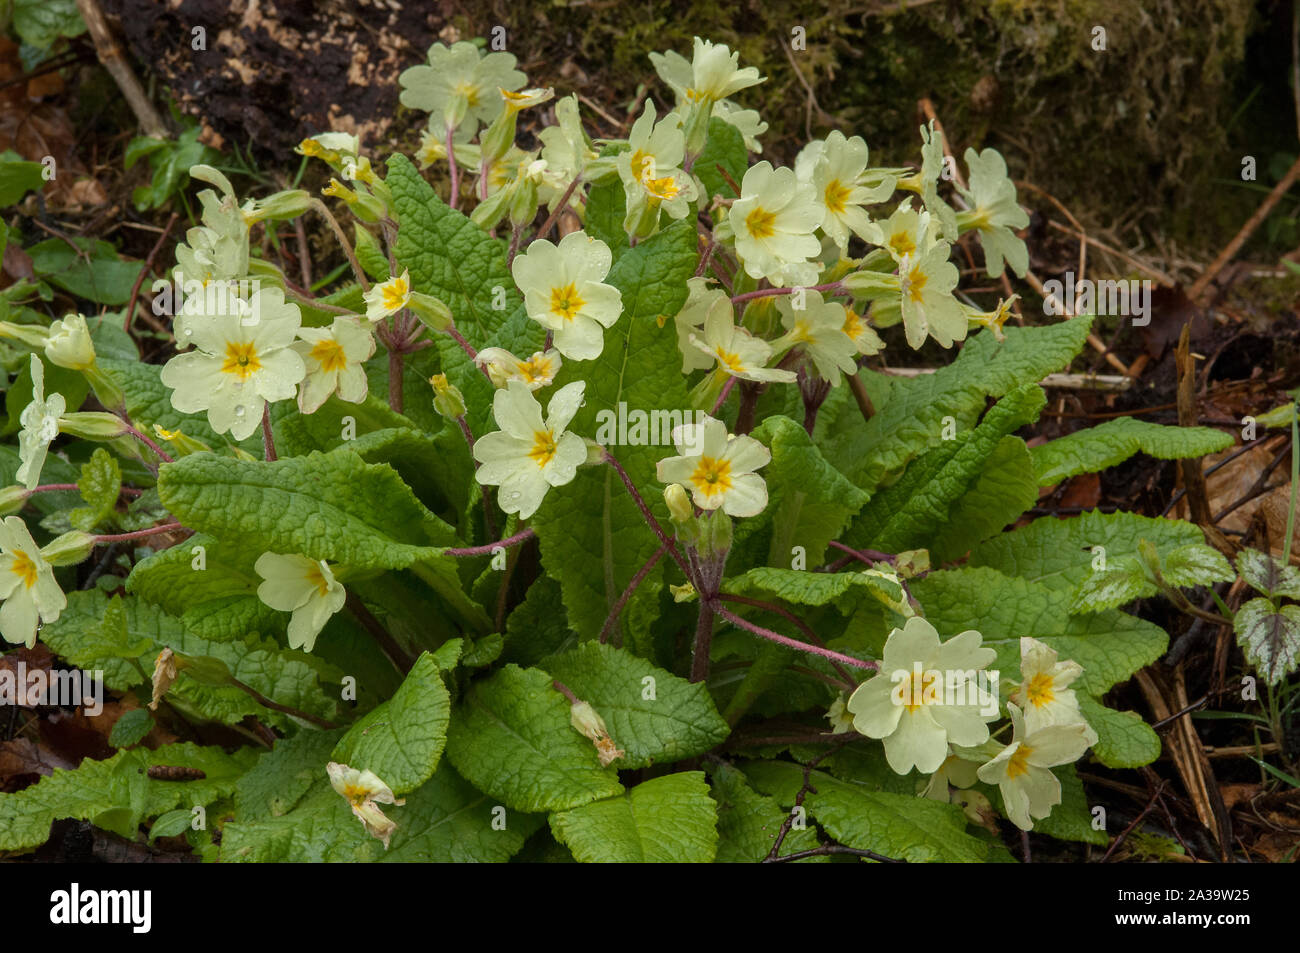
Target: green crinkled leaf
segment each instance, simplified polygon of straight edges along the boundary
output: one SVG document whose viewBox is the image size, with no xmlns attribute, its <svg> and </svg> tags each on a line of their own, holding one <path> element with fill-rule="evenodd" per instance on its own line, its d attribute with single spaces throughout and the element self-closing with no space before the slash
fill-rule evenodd
<svg viewBox="0 0 1300 953">
<path fill-rule="evenodd" d="M 717 846 L 717 806 L 711 797 L 703 772 L 693 771 L 668 775 L 643 782 L 619 797 L 598 801 L 552 815 L 550 825 L 556 839 L 568 847 L 580 863 L 710 863 L 714 858 Z"/>
<path fill-rule="evenodd" d="M 1135 712 L 1113 710 L 1085 692 L 1081 691 L 1076 694 L 1081 714 L 1098 735 L 1098 740 L 1092 747 L 1092 753 L 1103 765 L 1113 768 L 1136 768 L 1152 763 L 1161 753 L 1162 743 L 1155 731 Z"/>
<path fill-rule="evenodd" d="M 626 195 L 621 181 L 616 180 L 592 186 L 588 194 L 584 219 L 584 230 L 591 236 L 605 242 L 610 247 L 615 260 L 628 250 L 628 238 L 623 226 L 626 213 Z"/>
<path fill-rule="evenodd" d="M 780 599 L 797 605 L 816 606 L 834 604 L 848 615 L 859 595 L 867 595 L 884 605 L 899 605 L 906 600 L 902 586 L 896 581 L 872 570 L 830 573 L 813 572 L 766 567 L 757 567 L 742 575 L 724 580 L 723 590 L 728 593 Z"/>
<path fill-rule="evenodd" d="M 426 652 L 420 656 L 393 697 L 358 720 L 333 751 L 330 760 L 346 763 L 355 768 L 374 772 L 399 796 L 420 786 L 434 774 L 445 746 L 451 703 L 438 666 L 432 655 Z"/>
<path fill-rule="evenodd" d="M 870 850 L 887 857 L 914 862 L 980 862 L 1009 860 L 1003 847 L 982 842 L 966 832 L 966 820 L 960 807 L 919 797 L 877 791 L 863 785 L 843 781 L 817 770 L 807 775 L 816 793 L 809 792 L 803 803 L 808 812 L 836 841 L 853 848 Z M 793 805 L 794 794 L 804 782 L 804 768 L 788 762 L 756 762 L 744 766 L 745 774 L 759 791 L 771 794 L 784 805 Z"/>
<path fill-rule="evenodd" d="M 1072 605 L 1072 611 L 1099 611 L 1120 606 L 1135 599 L 1153 596 L 1161 591 L 1150 568 L 1142 557 L 1123 556 L 1116 559 L 1107 558 L 1106 569 L 1095 569 L 1079 587 Z M 1199 541 L 1174 548 L 1159 555 L 1159 570 L 1165 582 L 1176 587 L 1208 586 L 1235 578 L 1235 574 L 1225 558 L 1216 550 Z"/>
<path fill-rule="evenodd" d="M 400 224 L 395 253 L 400 267 L 409 269 L 412 289 L 439 297 L 451 310 L 458 330 L 477 351 L 489 346 L 505 348 L 523 358 L 540 349 L 546 335 L 541 327 L 529 319 L 506 262 L 507 243 L 491 237 L 467 217 L 446 205 L 405 156 L 395 155 L 389 158 L 387 184 L 392 192 Z M 474 434 L 482 434 L 490 417 L 493 387 L 449 335 L 435 335 L 443 372 L 464 394 L 469 412 L 467 416 Z"/>
<path fill-rule="evenodd" d="M 256 760 L 256 751 L 245 747 L 227 755 L 221 748 L 184 743 L 165 746 L 152 751 L 136 748 L 123 751 L 104 761 L 84 760 L 76 770 L 58 769 L 32 786 L 13 794 L 0 794 L 0 851 L 28 850 L 46 841 L 52 821 L 63 818 L 90 820 L 126 837 L 133 837 L 141 821 L 183 805 L 206 805 L 233 792 L 237 780 Z M 191 781 L 165 781 L 148 778 L 147 769 L 156 764 L 200 769 L 207 777 Z"/>
<path fill-rule="evenodd" d="M 384 813 L 397 824 L 388 849 L 365 831 L 345 800 L 329 786 L 323 760 L 317 765 L 315 782 L 285 815 L 238 816 L 223 827 L 221 862 L 384 862 L 407 863 L 450 862 L 505 862 L 520 848 L 542 819 L 508 813 L 504 830 L 493 824 L 495 802 L 475 790 L 444 763 L 434 776 L 405 798 L 405 805 L 380 805 Z"/>
<path fill-rule="evenodd" d="M 1000 440 L 967 491 L 952 504 L 946 522 L 934 530 L 929 547 L 933 565 L 959 559 L 976 544 L 996 534 L 1015 521 L 1037 501 L 1038 492 L 1029 453 L 1023 440 L 1014 436 L 1006 436 Z"/>
<path fill-rule="evenodd" d="M 403 568 L 438 555 L 436 547 L 456 544 L 452 529 L 427 510 L 389 466 L 366 464 L 359 457 L 346 451 L 268 462 L 230 460 L 203 453 L 190 455 L 160 469 L 158 491 L 165 506 L 188 527 L 220 537 L 237 537 L 272 552 L 304 555 L 358 568 Z"/>
<path fill-rule="evenodd" d="M 1074 594 L 1094 571 L 1095 547 L 1104 547 L 1107 566 L 1116 558 L 1138 556 L 1138 544 L 1143 538 L 1155 545 L 1161 554 L 1190 543 L 1204 543 L 1203 532 L 1193 524 L 1177 520 L 1144 517 L 1125 512 L 1105 513 L 1091 511 L 1072 518 L 1043 517 L 1025 526 L 982 542 L 970 552 L 969 566 L 989 566 L 1011 576 L 1017 576 Z"/>
<path fill-rule="evenodd" d="M 563 810 L 623 792 L 614 769 L 601 767 L 594 745 L 570 725 L 570 703 L 551 686 L 552 678 L 542 670 L 508 665 L 488 679 L 473 684 L 453 712 L 446 753 L 459 772 L 475 786 L 508 807 L 527 812 Z"/>
<path fill-rule="evenodd" d="M 771 450 L 773 460 L 761 470 L 768 487 L 769 501 L 763 512 L 754 518 L 737 521 L 729 563 L 733 567 L 752 565 L 791 565 L 794 546 L 802 547 L 807 566 L 816 566 L 824 563 L 828 542 L 836 538 L 854 514 L 867 501 L 867 496 L 849 481 L 825 459 L 802 426 L 785 416 L 771 416 L 750 435 Z"/>
<path fill-rule="evenodd" d="M 1255 589 L 1266 595 L 1300 599 L 1300 569 L 1289 565 L 1283 565 L 1279 560 L 1256 549 L 1244 548 L 1237 556 L 1237 569 L 1243 579 Z"/>
<path fill-rule="evenodd" d="M 13 28 L 25 43 L 42 50 L 49 49 L 61 37 L 73 38 L 86 31 L 86 27 L 78 11 L 75 0 L 13 0 Z"/>
<path fill-rule="evenodd" d="M 1248 661 L 1269 684 L 1276 684 L 1295 670 L 1300 662 L 1300 607 L 1291 604 L 1275 607 L 1268 599 L 1256 598 L 1244 604 L 1234 618 L 1234 631 Z"/>
<path fill-rule="evenodd" d="M 344 733 L 343 728 L 329 731 L 305 730 L 276 741 L 272 750 L 259 758 L 255 766 L 240 778 L 235 790 L 236 821 L 242 823 L 283 816 L 289 813 L 311 789 L 327 778 L 325 768 L 332 750 Z"/>
<path fill-rule="evenodd" d="M 96 448 L 88 462 L 83 465 L 77 484 L 82 497 L 89 506 L 72 510 L 69 514 L 69 519 L 73 527 L 84 532 L 88 532 L 105 522 L 114 511 L 121 486 L 121 471 L 116 461 L 104 448 Z"/>
<path fill-rule="evenodd" d="M 740 771 L 722 764 L 712 776 L 712 794 L 718 805 L 718 846 L 715 863 L 759 863 L 768 855 L 779 831 L 789 815 L 774 798 L 759 795 L 749 787 Z M 807 828 L 795 831 L 792 826 L 783 841 L 782 852 L 786 854 L 819 847 L 814 830 Z M 823 855 L 796 862 L 827 862 L 830 858 Z"/>
<path fill-rule="evenodd" d="M 109 736 L 109 744 L 116 748 L 127 748 L 141 741 L 150 731 L 154 726 L 153 720 L 148 711 L 144 709 L 136 708 L 124 712 L 114 723 Z"/>
<path fill-rule="evenodd" d="M 1029 384 L 1008 394 L 993 406 L 973 431 L 959 431 L 956 437 L 925 453 L 911 465 L 896 483 L 872 497 L 846 535 L 846 541 L 851 545 L 891 552 L 928 547 L 936 531 L 951 524 L 949 511 L 977 479 L 988 459 L 1010 432 L 1034 420 L 1045 404 L 1045 394 L 1036 384 Z"/>
<path fill-rule="evenodd" d="M 1033 448 L 1031 452 L 1038 485 L 1050 486 L 1077 474 L 1097 472 L 1118 465 L 1139 451 L 1166 460 L 1197 457 L 1221 451 L 1233 444 L 1231 435 L 1210 428 L 1166 426 L 1126 417 L 1120 417 L 1076 432 Z"/>
<path fill-rule="evenodd" d="M 1069 364 L 1083 346 L 1092 325 L 1092 317 L 1082 316 L 1044 327 L 1006 328 L 1004 342 L 999 342 L 986 330 L 969 337 L 956 360 L 935 373 L 912 379 L 887 378 L 887 393 L 872 398 L 878 412 L 864 425 L 854 414 L 842 413 L 829 434 L 825 455 L 860 487 L 868 491 L 895 481 L 914 457 L 941 443 L 945 417 L 952 416 L 959 431 L 973 426 L 988 397 L 998 397 L 1035 382 Z M 861 371 L 871 392 L 873 379 L 884 376 Z"/>
<path fill-rule="evenodd" d="M 589 702 L 604 721 L 614 743 L 626 753 L 613 764 L 620 769 L 639 768 L 703 754 L 726 739 L 729 732 L 704 684 L 692 683 L 659 668 L 632 653 L 590 641 L 570 651 L 545 659 L 546 670 L 584 701 Z"/>
<path fill-rule="evenodd" d="M 742 180 L 748 164 L 748 155 L 743 136 L 735 126 L 715 116 L 710 118 L 706 143 L 693 165 L 693 171 L 699 178 L 705 189 L 702 204 L 706 207 L 713 196 L 720 196 L 725 199 L 734 199 L 739 197 L 717 167 L 721 165 L 733 182 L 739 184 Z"/>
<path fill-rule="evenodd" d="M 254 632 L 243 632 L 231 640 L 211 640 L 186 629 L 181 621 L 138 599 L 106 600 L 101 592 L 84 591 L 68 593 L 68 605 L 57 622 L 44 627 L 40 638 L 61 657 L 86 670 L 103 670 L 105 686 L 118 692 L 148 682 L 157 653 L 167 646 L 180 655 L 217 658 L 228 667 L 232 675 L 274 702 L 324 717 L 334 717 L 337 703 L 322 687 L 323 680 L 337 681 L 341 676 L 334 668 L 302 652 L 286 649 Z M 277 725 L 291 725 L 289 717 L 265 708 L 234 686 L 201 684 L 183 672 L 167 696 L 170 704 L 193 710 L 197 716 L 230 724 L 250 714 Z"/>
<path fill-rule="evenodd" d="M 393 411 L 383 402 L 369 395 L 364 403 L 352 404 L 333 398 L 310 416 L 294 411 L 284 416 L 275 425 L 278 452 L 282 458 L 307 454 L 313 450 L 330 451 L 345 447 L 368 463 L 390 465 L 425 504 L 437 510 L 440 503 L 446 507 L 449 515 L 465 511 L 473 484 L 473 465 L 466 441 L 457 428 L 453 434 L 445 428 L 431 436 L 411 419 Z M 345 437 L 345 430 L 354 436 Z"/>
<path fill-rule="evenodd" d="M 126 590 L 174 615 L 184 614 L 188 610 L 218 600 L 240 597 L 254 597 L 262 578 L 251 568 L 260 552 L 222 541 L 204 533 L 196 533 L 181 544 L 155 553 L 139 561 L 127 577 Z"/>
<path fill-rule="evenodd" d="M 673 316 L 683 305 L 697 258 L 695 230 L 687 223 L 676 223 L 636 246 L 615 263 L 606 281 L 622 292 L 623 315 L 604 335 L 603 354 L 591 362 L 566 362 L 553 386 L 557 388 L 577 379 L 586 380 L 585 403 L 568 429 L 584 436 L 597 437 L 599 412 L 618 415 L 620 402 L 626 403 L 626 412 L 664 410 L 687 416 L 691 407 L 672 320 L 659 324 L 659 316 Z M 561 583 L 570 625 L 584 638 L 596 635 L 625 587 L 660 545 L 612 468 L 602 466 L 581 469 L 571 484 L 551 489 L 532 522 L 540 541 L 544 569 Z M 667 513 L 654 469 L 658 460 L 676 453 L 670 444 L 610 447 L 661 523 L 667 526 Z M 644 606 L 657 604 L 665 558 L 643 581 L 625 609 L 620 626 Z M 638 633 L 625 625 L 623 643 L 644 654 L 634 642 Z"/>
<path fill-rule="evenodd" d="M 1211 586 L 1216 583 L 1235 580 L 1236 573 L 1223 555 L 1217 550 L 1202 543 L 1192 543 L 1164 554 L 1161 559 L 1160 570 L 1165 581 L 1171 585 L 1181 587 Z"/>
<path fill-rule="evenodd" d="M 925 611 L 925 616 L 945 639 L 971 628 L 981 632 L 985 644 L 997 651 L 997 660 L 991 667 L 1001 670 L 1003 682 L 1019 679 L 1021 637 L 1034 637 L 1055 649 L 1062 659 L 1073 659 L 1085 669 L 1075 687 L 1099 695 L 1163 655 L 1169 639 L 1162 628 L 1119 611 L 1070 615 L 1070 593 L 1019 577 L 1009 577 L 986 567 L 968 567 L 959 569 L 937 571 L 911 583 L 910 589 Z"/>
</svg>

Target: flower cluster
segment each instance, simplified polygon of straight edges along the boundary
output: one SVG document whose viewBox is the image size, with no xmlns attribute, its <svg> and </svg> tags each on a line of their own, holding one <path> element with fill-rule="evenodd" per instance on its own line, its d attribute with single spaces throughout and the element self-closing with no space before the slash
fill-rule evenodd
<svg viewBox="0 0 1300 953">
<path fill-rule="evenodd" d="M 966 790 L 979 781 L 998 787 L 1008 819 L 1026 831 L 1061 801 L 1061 782 L 1049 769 L 1078 760 L 1098 739 L 1081 714 L 1075 694 L 1068 686 L 1083 673 L 1074 661 L 1058 661 L 1057 651 L 1030 636 L 1021 638 L 1020 679 L 1005 702 L 1013 735 L 1005 745 L 990 737 L 988 724 L 999 719 L 998 673 L 986 670 L 996 657 L 977 631 L 967 631 L 941 642 L 938 632 L 924 619 L 916 616 L 890 634 L 885 645 L 879 674 L 861 684 L 845 702 L 841 699 L 827 715 L 838 733 L 851 727 L 867 737 L 882 739 L 888 764 L 899 775 L 915 770 L 931 776 L 924 785 L 925 796 L 948 801 L 951 786 Z"/>
</svg>

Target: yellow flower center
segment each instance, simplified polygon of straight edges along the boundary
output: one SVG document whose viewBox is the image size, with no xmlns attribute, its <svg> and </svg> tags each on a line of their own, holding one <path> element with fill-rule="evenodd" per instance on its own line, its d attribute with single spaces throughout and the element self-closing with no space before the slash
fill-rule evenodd
<svg viewBox="0 0 1300 953">
<path fill-rule="evenodd" d="M 564 319 L 571 321 L 579 313 L 586 303 L 579 295 L 574 284 L 570 282 L 567 286 L 552 288 L 550 310 Z"/>
<path fill-rule="evenodd" d="M 548 381 L 554 376 L 550 360 L 542 356 L 538 356 L 525 361 L 520 361 L 518 365 L 518 371 L 528 383 L 534 383 L 540 381 Z"/>
<path fill-rule="evenodd" d="M 643 184 L 651 198 L 659 201 L 674 199 L 680 192 L 680 187 L 677 186 L 674 178 L 670 176 L 656 179 L 646 179 Z"/>
<path fill-rule="evenodd" d="M 718 346 L 715 350 L 715 355 L 719 362 L 732 371 L 737 373 L 742 372 L 746 369 L 744 364 L 737 354 L 726 351 Z"/>
<path fill-rule="evenodd" d="M 1052 703 L 1055 699 L 1054 685 L 1052 677 L 1046 673 L 1037 673 L 1025 684 L 1025 694 L 1029 702 L 1036 707 L 1042 707 Z"/>
<path fill-rule="evenodd" d="M 467 102 L 470 107 L 476 107 L 479 103 L 480 92 L 477 85 L 469 81 L 461 81 L 456 88 L 457 93 L 465 96 Z"/>
<path fill-rule="evenodd" d="M 765 239 L 775 235 L 775 213 L 766 210 L 761 207 L 756 207 L 745 217 L 745 226 L 754 239 Z"/>
<path fill-rule="evenodd" d="M 814 339 L 810 331 L 810 326 L 806 320 L 797 320 L 794 327 L 793 332 L 794 339 L 804 343 L 812 343 Z"/>
<path fill-rule="evenodd" d="M 1026 774 L 1029 769 L 1028 759 L 1034 750 L 1022 744 L 1010 758 L 1007 765 L 1007 778 L 1015 778 Z"/>
<path fill-rule="evenodd" d="M 851 309 L 846 309 L 846 317 L 842 329 L 844 333 L 856 342 L 857 338 L 863 333 L 864 325 L 861 316 Z"/>
<path fill-rule="evenodd" d="M 709 498 L 723 495 L 731 489 L 733 484 L 730 475 L 731 465 L 728 460 L 702 456 L 694 471 L 689 478 L 695 489 Z"/>
<path fill-rule="evenodd" d="M 369 797 L 371 792 L 365 787 L 357 784 L 346 784 L 344 787 L 344 797 L 351 803 L 359 806 Z"/>
<path fill-rule="evenodd" d="M 306 579 L 314 586 L 321 597 L 325 597 L 329 593 L 330 585 L 324 576 L 319 564 L 313 563 L 312 567 L 306 572 Z"/>
<path fill-rule="evenodd" d="M 16 550 L 14 554 L 14 560 L 10 571 L 21 579 L 25 588 L 30 589 L 34 586 L 37 580 L 38 571 L 35 563 L 27 553 L 21 550 Z"/>
<path fill-rule="evenodd" d="M 825 205 L 833 214 L 843 214 L 852 190 L 837 179 L 831 181 L 826 187 L 824 194 Z"/>
<path fill-rule="evenodd" d="M 891 235 L 888 242 L 889 246 L 896 256 L 900 257 L 911 254 L 916 251 L 916 246 L 909 233 L 905 231 L 899 231 Z"/>
<path fill-rule="evenodd" d="M 923 291 L 927 283 L 928 279 L 924 272 L 918 267 L 910 270 L 907 280 L 907 292 L 912 301 L 919 303 L 922 301 Z"/>
<path fill-rule="evenodd" d="M 534 444 L 528 455 L 537 465 L 539 469 L 544 467 L 552 460 L 556 453 L 556 441 L 551 431 L 536 431 L 534 435 Z"/>
<path fill-rule="evenodd" d="M 932 674 L 928 680 L 925 673 L 913 671 L 896 689 L 903 700 L 903 706 L 909 714 L 915 713 L 920 707 L 926 703 L 926 687 L 934 684 L 935 678 Z M 936 686 L 931 690 L 938 690 Z"/>
<path fill-rule="evenodd" d="M 233 374 L 237 376 L 241 382 L 245 382 L 256 372 L 262 368 L 254 342 L 228 342 L 225 359 L 221 367 L 222 372 Z"/>
<path fill-rule="evenodd" d="M 635 181 L 640 182 L 644 180 L 647 166 L 653 174 L 654 161 L 654 157 L 643 150 L 638 149 L 633 154 L 630 161 L 632 175 Z"/>
<path fill-rule="evenodd" d="M 315 343 L 309 353 L 309 357 L 317 361 L 320 365 L 323 372 L 328 373 L 345 370 L 347 362 L 346 356 L 342 347 L 338 342 L 332 339 L 324 339 Z"/>
<path fill-rule="evenodd" d="M 382 301 L 385 311 L 394 312 L 403 307 L 409 294 L 409 283 L 400 277 L 396 277 L 382 285 Z"/>
</svg>

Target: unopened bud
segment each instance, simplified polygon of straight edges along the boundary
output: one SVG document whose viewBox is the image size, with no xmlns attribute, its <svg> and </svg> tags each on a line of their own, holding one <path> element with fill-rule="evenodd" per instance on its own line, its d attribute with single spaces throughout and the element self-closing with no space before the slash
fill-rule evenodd
<svg viewBox="0 0 1300 953">
<path fill-rule="evenodd" d="M 56 538 L 41 549 L 41 556 L 53 566 L 67 566 L 76 565 L 88 559 L 96 544 L 96 537 L 92 534 L 79 531 L 71 531 Z"/>
<path fill-rule="evenodd" d="M 23 485 L 13 485 L 0 490 L 0 517 L 6 516 L 19 511 L 23 508 L 29 495 L 29 491 Z"/>
<path fill-rule="evenodd" d="M 100 441 L 110 440 L 124 435 L 129 432 L 122 419 L 112 414 L 101 412 L 74 412 L 63 415 L 58 422 L 60 432 L 85 439 Z"/>
<path fill-rule="evenodd" d="M 674 523 L 684 523 L 694 517 L 694 512 L 689 495 L 682 485 L 673 483 L 664 490 L 664 499 L 670 513 L 670 517 Z"/>
<path fill-rule="evenodd" d="M 306 213 L 311 203 L 311 196 L 306 190 L 297 189 L 278 192 L 266 198 L 247 203 L 241 212 L 246 224 L 250 225 L 264 220 L 290 220 Z"/>
<path fill-rule="evenodd" d="M 416 316 L 421 322 L 434 331 L 441 332 L 450 327 L 453 321 L 453 316 L 449 307 L 437 297 L 419 292 L 411 291 L 406 305 Z"/>
<path fill-rule="evenodd" d="M 435 374 L 430 379 L 430 383 L 433 388 L 435 395 L 433 403 L 436 411 L 445 418 L 454 420 L 463 417 L 467 411 L 462 392 L 457 387 L 449 382 L 445 374 Z"/>
<path fill-rule="evenodd" d="M 210 451 L 211 449 L 208 445 L 183 433 L 179 429 L 172 431 L 155 424 L 153 429 L 156 436 L 170 444 L 173 450 L 173 456 L 179 457 L 188 455 L 192 453 Z"/>
<path fill-rule="evenodd" d="M 5 321 L 0 321 L 0 337 L 19 341 L 29 347 L 38 348 L 43 348 L 49 337 L 49 329 L 35 325 L 20 325 Z"/>
<path fill-rule="evenodd" d="M 70 314 L 64 318 L 53 322 L 44 349 L 45 355 L 49 361 L 57 366 L 77 371 L 83 371 L 94 366 L 97 357 L 84 316 L 77 314 Z"/>
</svg>

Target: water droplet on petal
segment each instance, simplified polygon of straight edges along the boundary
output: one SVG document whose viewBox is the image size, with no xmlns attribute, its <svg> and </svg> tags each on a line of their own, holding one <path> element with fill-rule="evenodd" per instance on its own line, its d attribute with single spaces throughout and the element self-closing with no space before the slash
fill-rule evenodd
<svg viewBox="0 0 1300 953">
<path fill-rule="evenodd" d="M 234 412 L 236 417 L 241 417 L 241 418 L 245 415 L 246 411 L 244 406 L 240 405 L 234 408 Z"/>
<path fill-rule="evenodd" d="M 191 337 L 193 333 L 193 329 L 186 327 L 183 332 L 185 337 Z"/>
<path fill-rule="evenodd" d="M 519 491 L 512 491 L 508 496 L 508 500 L 512 502 L 518 500 L 523 494 Z"/>
</svg>

